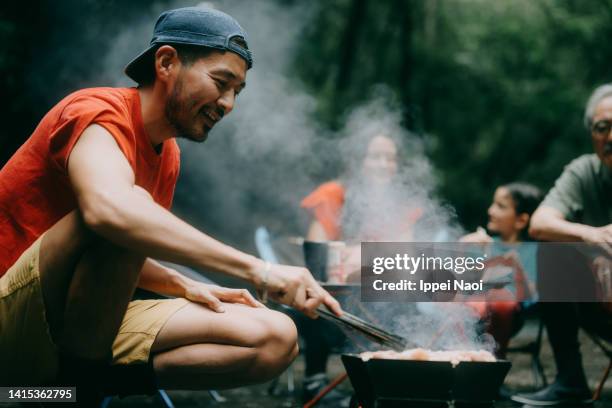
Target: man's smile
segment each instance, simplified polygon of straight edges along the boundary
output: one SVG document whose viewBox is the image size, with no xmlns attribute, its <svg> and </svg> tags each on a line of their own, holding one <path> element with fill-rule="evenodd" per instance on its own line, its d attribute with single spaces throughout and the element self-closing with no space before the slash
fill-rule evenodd
<svg viewBox="0 0 612 408">
<path fill-rule="evenodd" d="M 217 113 L 210 109 L 205 109 L 204 107 L 201 111 L 201 113 L 208 123 L 211 128 L 218 122 L 221 118 Z"/>
</svg>

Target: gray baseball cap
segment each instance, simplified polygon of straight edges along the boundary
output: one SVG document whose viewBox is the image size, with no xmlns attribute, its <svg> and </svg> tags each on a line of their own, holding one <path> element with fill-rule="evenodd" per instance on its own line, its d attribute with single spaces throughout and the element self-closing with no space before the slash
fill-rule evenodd
<svg viewBox="0 0 612 408">
<path fill-rule="evenodd" d="M 125 68 L 125 74 L 138 83 L 142 83 L 152 75 L 154 55 L 157 48 L 162 44 L 182 44 L 199 46 L 234 52 L 246 61 L 248 68 L 252 67 L 253 63 L 252 52 L 233 40 L 240 38 L 246 45 L 247 34 L 234 18 L 220 11 L 206 7 L 187 7 L 164 12 L 160 15 L 155 25 L 152 39 L 149 47 L 129 63 Z"/>
</svg>

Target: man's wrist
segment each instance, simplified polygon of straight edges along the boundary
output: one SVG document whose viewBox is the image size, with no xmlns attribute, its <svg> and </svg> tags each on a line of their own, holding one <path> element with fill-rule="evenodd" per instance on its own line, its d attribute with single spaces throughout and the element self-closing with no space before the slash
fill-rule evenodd
<svg viewBox="0 0 612 408">
<path fill-rule="evenodd" d="M 175 270 L 171 269 L 170 272 L 170 282 L 171 286 L 170 291 L 176 294 L 175 296 L 180 297 L 185 297 L 188 288 L 193 285 L 194 281 Z"/>
<path fill-rule="evenodd" d="M 578 224 L 579 226 L 579 232 L 578 236 L 581 241 L 586 242 L 592 241 L 595 234 L 595 227 L 590 226 L 582 224 Z"/>
<path fill-rule="evenodd" d="M 267 263 L 261 259 L 253 257 L 253 259 L 248 268 L 247 272 L 249 277 L 248 280 L 256 287 L 254 288 L 260 289 L 264 283 L 266 266 Z"/>
</svg>

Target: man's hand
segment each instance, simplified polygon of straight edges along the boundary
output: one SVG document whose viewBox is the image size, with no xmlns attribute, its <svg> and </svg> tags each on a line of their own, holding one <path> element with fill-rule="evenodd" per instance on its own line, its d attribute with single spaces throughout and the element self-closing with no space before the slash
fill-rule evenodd
<svg viewBox="0 0 612 408">
<path fill-rule="evenodd" d="M 600 248 L 608 257 L 612 257 L 612 224 L 601 227 L 587 227 L 582 236 L 582 239 L 584 242 L 592 244 Z"/>
<path fill-rule="evenodd" d="M 316 310 L 319 305 L 323 304 L 334 313 L 339 316 L 342 314 L 342 310 L 337 300 L 335 299 L 317 283 L 308 270 L 304 268 L 284 265 L 271 265 L 268 275 L 266 286 L 270 298 L 278 302 L 295 308 L 312 318 L 317 318 Z"/>
<path fill-rule="evenodd" d="M 215 312 L 222 313 L 225 311 L 221 302 L 232 303 L 239 303 L 254 307 L 264 308 L 265 306 L 253 297 L 247 289 L 237 289 L 227 288 L 215 285 L 207 284 L 200 282 L 193 281 L 185 289 L 184 297 L 191 301 L 203 304 Z"/>
<path fill-rule="evenodd" d="M 360 280 L 361 272 L 361 245 L 350 245 L 343 249 L 342 256 L 342 266 L 344 270 L 345 274 L 345 281 L 350 282 L 357 282 Z"/>
<path fill-rule="evenodd" d="M 464 236 L 459 239 L 459 242 L 467 243 L 488 244 L 493 242 L 492 237 L 488 235 L 485 229 L 481 227 L 478 227 L 476 232 L 471 233 Z"/>
<path fill-rule="evenodd" d="M 602 227 L 591 227 L 582 237 L 584 241 L 589 243 L 600 244 L 604 243 L 612 246 L 612 224 L 610 224 Z"/>
</svg>

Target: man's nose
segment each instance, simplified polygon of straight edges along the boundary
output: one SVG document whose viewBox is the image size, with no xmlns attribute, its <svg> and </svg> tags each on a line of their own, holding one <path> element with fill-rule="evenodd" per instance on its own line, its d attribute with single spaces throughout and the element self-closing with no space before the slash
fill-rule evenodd
<svg viewBox="0 0 612 408">
<path fill-rule="evenodd" d="M 219 107 L 220 106 L 223 110 L 225 115 L 229 114 L 233 109 L 233 108 L 235 101 L 235 91 L 233 90 L 228 90 L 228 91 L 222 94 L 218 100 Z"/>
</svg>

